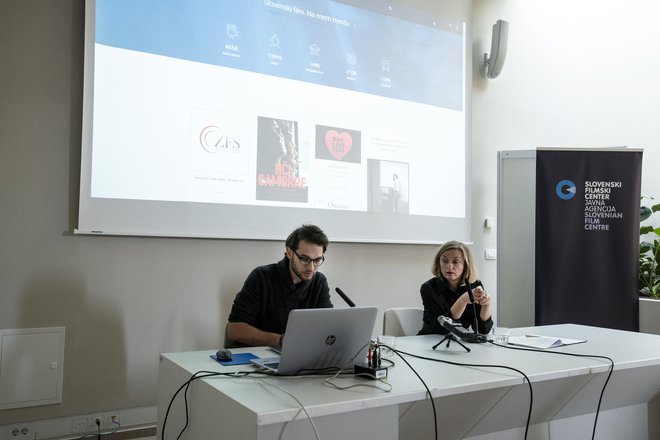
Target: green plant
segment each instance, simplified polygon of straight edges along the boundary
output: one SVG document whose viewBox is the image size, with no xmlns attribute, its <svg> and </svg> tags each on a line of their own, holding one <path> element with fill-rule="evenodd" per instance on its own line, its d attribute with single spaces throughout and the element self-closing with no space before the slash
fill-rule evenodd
<svg viewBox="0 0 660 440">
<path fill-rule="evenodd" d="M 638 283 L 639 293 L 644 296 L 660 298 L 660 228 L 655 228 L 651 225 L 641 225 L 645 221 L 649 219 L 655 212 L 660 211 L 660 204 L 653 205 L 649 207 L 644 205 L 644 200 L 648 199 L 653 202 L 653 197 L 643 197 L 641 199 L 640 215 L 640 244 L 638 278 Z M 650 236 L 651 241 L 644 240 L 645 236 Z"/>
</svg>

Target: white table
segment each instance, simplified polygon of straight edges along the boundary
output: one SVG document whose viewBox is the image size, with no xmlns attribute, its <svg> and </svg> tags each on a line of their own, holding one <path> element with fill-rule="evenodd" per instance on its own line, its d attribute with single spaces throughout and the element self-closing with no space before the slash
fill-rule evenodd
<svg viewBox="0 0 660 440">
<path fill-rule="evenodd" d="M 433 439 L 432 409 L 423 385 L 402 360 L 395 357 L 396 366 L 390 370 L 387 380 L 393 387 L 390 393 L 364 387 L 341 391 L 327 386 L 320 377 L 214 378 L 196 380 L 191 386 L 189 398 L 189 425 L 183 439 L 235 438 L 240 439 L 268 439 L 279 438 L 292 439 L 315 438 L 311 426 L 296 400 L 284 392 L 267 384 L 275 385 L 298 397 L 313 418 L 322 439 Z M 468 344 L 472 350 L 469 354 L 453 341 L 448 349 L 443 344 L 434 351 L 430 348 L 440 340 L 440 336 L 397 337 L 397 349 L 431 358 L 463 363 L 507 365 L 522 370 L 531 380 L 535 396 L 531 424 L 546 423 L 594 412 L 609 366 L 604 360 L 511 350 L 489 344 Z M 437 410 L 438 425 L 443 439 L 463 438 L 525 426 L 529 397 L 528 387 L 519 373 L 504 369 L 458 366 L 406 357 L 430 388 Z M 646 403 L 660 392 L 660 336 L 567 324 L 563 325 L 513 329 L 512 334 L 531 333 L 588 340 L 586 343 L 555 349 L 559 351 L 609 356 L 615 361 L 615 369 L 604 396 L 601 411 Z M 161 354 L 158 426 L 159 440 L 167 406 L 176 389 L 197 371 L 246 371 L 250 366 L 223 367 L 209 357 L 212 351 Z M 184 407 L 181 395 L 172 407 L 166 426 L 165 439 L 175 439 L 184 424 Z M 590 438 L 592 426 L 584 425 L 571 432 L 576 438 Z M 364 379 L 348 377 L 339 380 L 341 384 L 376 383 Z M 273 356 L 267 348 L 254 348 L 245 350 L 260 356 Z"/>
</svg>

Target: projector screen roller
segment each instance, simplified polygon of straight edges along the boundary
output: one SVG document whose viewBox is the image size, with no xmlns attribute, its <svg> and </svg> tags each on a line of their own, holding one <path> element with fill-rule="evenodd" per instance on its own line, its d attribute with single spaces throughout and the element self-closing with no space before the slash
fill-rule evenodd
<svg viewBox="0 0 660 440">
<path fill-rule="evenodd" d="M 264 0 L 87 0 L 85 86 L 79 222 L 77 233 L 259 239 L 282 239 L 302 222 L 321 225 L 332 241 L 411 243 L 437 243 L 450 239 L 469 241 L 466 129 L 466 26 L 462 20 L 444 18 L 390 3 L 378 1 L 344 2 L 325 0 L 276 1 Z"/>
</svg>

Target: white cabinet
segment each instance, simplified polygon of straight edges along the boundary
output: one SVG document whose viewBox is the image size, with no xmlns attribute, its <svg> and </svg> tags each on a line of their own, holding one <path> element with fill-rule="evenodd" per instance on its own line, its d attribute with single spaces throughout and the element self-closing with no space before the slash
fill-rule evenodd
<svg viewBox="0 0 660 440">
<path fill-rule="evenodd" d="M 0 410 L 14 408 L 62 403 L 62 387 L 64 356 L 64 349 L 65 327 L 60 327 L 0 330 Z"/>
</svg>

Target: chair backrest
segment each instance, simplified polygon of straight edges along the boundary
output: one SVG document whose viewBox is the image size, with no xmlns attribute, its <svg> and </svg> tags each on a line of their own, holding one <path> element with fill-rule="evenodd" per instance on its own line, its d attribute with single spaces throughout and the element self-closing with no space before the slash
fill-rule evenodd
<svg viewBox="0 0 660 440">
<path fill-rule="evenodd" d="M 402 336 L 409 336 L 416 335 L 422 327 L 423 321 L 423 309 L 416 307 L 403 307 L 399 308 L 392 308 L 385 310 L 383 318 L 383 335 Z"/>
</svg>

